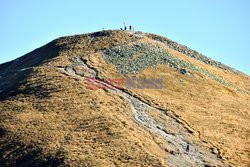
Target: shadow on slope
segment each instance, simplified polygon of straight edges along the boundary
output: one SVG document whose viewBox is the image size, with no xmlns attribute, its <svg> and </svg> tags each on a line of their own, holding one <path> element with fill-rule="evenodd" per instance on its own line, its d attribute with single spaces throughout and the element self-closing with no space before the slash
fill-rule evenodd
<svg viewBox="0 0 250 167">
<path fill-rule="evenodd" d="M 6 63 L 0 64 L 0 101 L 2 101 L 21 93 L 26 94 L 31 92 L 24 92 L 18 88 L 25 82 L 27 78 L 33 70 L 34 67 L 37 67 L 48 62 L 53 58 L 59 55 L 58 54 L 58 53 L 61 48 L 62 47 L 56 44 L 56 40 L 53 41 L 23 56 L 12 61 Z M 39 87 L 33 91 L 32 93 L 34 93 L 34 91 L 38 91 L 42 92 Z"/>
<path fill-rule="evenodd" d="M 10 136 L 5 136 L 6 132 L 4 129 L 0 128 L 1 139 L 0 140 L 0 166 L 59 166 L 63 165 L 63 157 L 62 153 L 57 153 L 53 156 L 48 154 L 44 154 L 41 149 L 31 145 L 27 145 L 23 143 L 18 139 L 13 136 L 10 139 Z"/>
</svg>

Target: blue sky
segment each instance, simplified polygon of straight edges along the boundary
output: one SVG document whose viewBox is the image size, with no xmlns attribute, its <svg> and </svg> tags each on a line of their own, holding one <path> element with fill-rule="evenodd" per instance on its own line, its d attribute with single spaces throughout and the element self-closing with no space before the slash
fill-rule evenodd
<svg viewBox="0 0 250 167">
<path fill-rule="evenodd" d="M 24 1 L 16 0 L 0 0 L 0 63 L 12 60 L 43 45 L 56 38 L 62 36 L 98 31 L 103 28 L 108 29 L 118 29 L 122 27 L 123 19 L 129 24 L 133 25 L 137 30 L 159 34 L 167 37 L 202 53 L 212 58 L 242 71 L 250 75 L 250 1 L 246 0 L 163 0 L 145 1 L 125 0 L 121 1 L 115 0 L 108 0 L 104 1 L 96 0 L 73 0 L 69 1 L 63 0 L 43 0 L 39 1 L 29 0 Z"/>
</svg>

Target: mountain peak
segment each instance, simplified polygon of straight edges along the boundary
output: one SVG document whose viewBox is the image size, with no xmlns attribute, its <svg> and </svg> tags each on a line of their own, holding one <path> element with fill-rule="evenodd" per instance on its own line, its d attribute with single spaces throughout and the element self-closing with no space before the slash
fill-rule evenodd
<svg viewBox="0 0 250 167">
<path fill-rule="evenodd" d="M 200 166 L 212 165 L 217 166 L 237 165 L 247 166 L 248 156 L 246 149 L 250 106 L 250 94 L 249 76 L 241 72 L 205 56 L 187 47 L 162 36 L 143 32 L 119 30 L 107 30 L 97 32 L 58 38 L 43 46 L 15 60 L 0 65 L 0 104 L 1 112 L 0 119 L 1 151 L 0 162 L 5 165 L 75 165 L 83 164 L 87 166 Z"/>
</svg>

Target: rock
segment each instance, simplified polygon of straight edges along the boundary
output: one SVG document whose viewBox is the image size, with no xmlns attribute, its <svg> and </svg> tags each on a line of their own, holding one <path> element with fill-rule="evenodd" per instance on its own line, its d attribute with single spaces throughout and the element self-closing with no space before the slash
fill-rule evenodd
<svg viewBox="0 0 250 167">
<path fill-rule="evenodd" d="M 189 72 L 185 69 L 180 69 L 180 73 L 184 75 L 189 74 Z"/>
<path fill-rule="evenodd" d="M 211 152 L 214 154 L 219 154 L 218 149 L 216 148 L 211 148 Z"/>
</svg>

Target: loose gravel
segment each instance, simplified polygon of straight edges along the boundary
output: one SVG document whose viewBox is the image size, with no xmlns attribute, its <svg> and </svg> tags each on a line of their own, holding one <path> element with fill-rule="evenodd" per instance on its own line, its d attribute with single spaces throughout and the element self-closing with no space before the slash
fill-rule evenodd
<svg viewBox="0 0 250 167">
<path fill-rule="evenodd" d="M 175 69 L 181 73 L 184 71 L 188 72 L 184 74 L 189 74 L 193 72 L 198 72 L 205 75 L 211 79 L 224 85 L 235 89 L 243 93 L 249 93 L 237 87 L 228 81 L 227 81 L 222 77 L 200 67 L 194 65 L 186 61 L 177 58 L 177 57 L 173 56 L 168 52 L 164 49 L 162 47 L 151 44 L 141 43 L 136 43 L 131 46 L 126 44 L 121 46 L 110 48 L 103 51 L 103 57 L 107 63 L 116 65 L 117 71 L 123 74 L 136 73 L 140 72 L 147 68 L 154 68 L 161 64 L 166 65 Z"/>
</svg>

